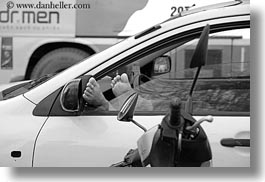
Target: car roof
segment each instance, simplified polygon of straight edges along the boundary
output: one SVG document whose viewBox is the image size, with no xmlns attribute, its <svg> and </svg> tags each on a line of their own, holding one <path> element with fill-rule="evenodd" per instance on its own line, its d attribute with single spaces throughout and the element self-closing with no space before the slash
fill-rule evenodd
<svg viewBox="0 0 265 182">
<path fill-rule="evenodd" d="M 249 0 L 243 1 L 245 0 L 237 0 L 233 1 L 229 1 L 210 5 L 192 9 L 190 10 L 184 11 L 166 20 L 138 33 L 134 36 L 135 38 L 136 39 L 144 37 L 151 37 L 154 32 L 159 32 L 162 25 L 164 30 L 169 29 L 167 30 L 174 28 L 172 27 L 178 28 L 185 24 L 187 23 L 185 22 L 192 22 L 190 23 L 200 22 L 204 20 L 208 20 L 227 17 L 245 15 L 250 15 L 249 6 Z"/>
</svg>

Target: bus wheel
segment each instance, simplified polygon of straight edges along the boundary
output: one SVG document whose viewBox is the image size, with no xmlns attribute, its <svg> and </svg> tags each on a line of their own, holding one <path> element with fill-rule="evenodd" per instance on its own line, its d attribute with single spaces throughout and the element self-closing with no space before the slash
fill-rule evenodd
<svg viewBox="0 0 265 182">
<path fill-rule="evenodd" d="M 76 48 L 58 48 L 48 53 L 41 58 L 38 62 L 33 69 L 31 74 L 30 79 L 34 79 L 39 78 L 47 74 L 53 73 L 57 73 L 64 70 L 65 69 L 80 61 L 89 56 L 90 56 L 90 54 L 86 52 Z"/>
</svg>

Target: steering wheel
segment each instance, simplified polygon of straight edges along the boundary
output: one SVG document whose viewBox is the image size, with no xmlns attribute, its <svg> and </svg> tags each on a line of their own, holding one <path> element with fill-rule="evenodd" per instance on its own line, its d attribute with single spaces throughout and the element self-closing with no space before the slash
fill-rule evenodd
<svg viewBox="0 0 265 182">
<path fill-rule="evenodd" d="M 135 88 L 143 83 L 150 81 L 151 81 L 151 78 L 147 76 L 144 74 L 140 73 L 140 74 L 135 75 L 132 81 L 133 88 Z"/>
</svg>

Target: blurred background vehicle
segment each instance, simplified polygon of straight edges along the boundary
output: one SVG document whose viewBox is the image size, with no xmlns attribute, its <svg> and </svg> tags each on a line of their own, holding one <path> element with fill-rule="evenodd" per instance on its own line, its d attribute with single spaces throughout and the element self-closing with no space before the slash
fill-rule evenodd
<svg viewBox="0 0 265 182">
<path fill-rule="evenodd" d="M 57 0 L 48 3 L 43 1 L 36 2 L 29 0 L 12 1 L 4 0 L 0 2 L 0 57 L 1 61 L 0 74 L 0 84 L 11 82 L 38 78 L 49 73 L 57 73 L 80 61 L 113 45 L 127 37 L 132 35 L 181 12 L 192 8 L 214 3 L 210 1 L 186 0 L 172 0 L 168 1 L 152 0 L 137 0 L 133 1 L 125 0 L 106 0 L 102 1 L 90 0 L 69 0 L 65 2 Z M 220 49 L 225 51 L 227 46 L 232 48 L 232 44 L 228 43 L 227 45 L 221 45 Z M 218 0 L 219 3 L 225 0 Z M 54 5 L 58 5 L 56 9 Z"/>
</svg>

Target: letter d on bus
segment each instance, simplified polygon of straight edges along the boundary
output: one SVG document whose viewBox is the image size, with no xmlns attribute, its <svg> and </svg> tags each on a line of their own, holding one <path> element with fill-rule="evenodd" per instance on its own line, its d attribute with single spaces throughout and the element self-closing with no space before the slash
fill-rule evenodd
<svg viewBox="0 0 265 182">
<path fill-rule="evenodd" d="M 0 11 L 0 21 L 1 23 L 5 23 L 9 22 L 9 9 L 5 10 L 7 11 Z"/>
</svg>

